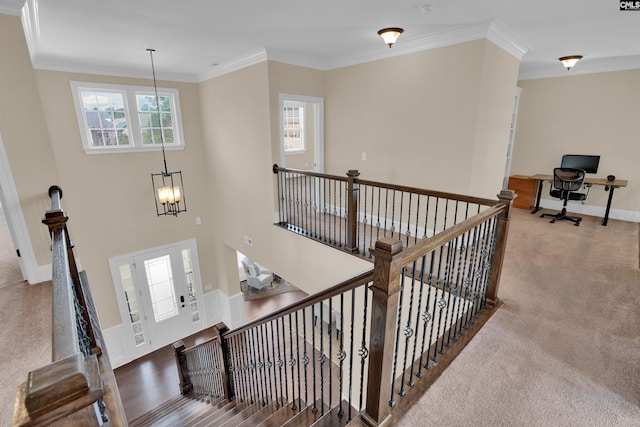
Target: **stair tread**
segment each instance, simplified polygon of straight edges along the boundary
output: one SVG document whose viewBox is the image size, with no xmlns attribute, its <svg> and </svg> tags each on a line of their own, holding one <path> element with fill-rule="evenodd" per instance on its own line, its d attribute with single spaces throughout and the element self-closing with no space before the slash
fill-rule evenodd
<svg viewBox="0 0 640 427">
<path fill-rule="evenodd" d="M 237 424 L 229 424 L 229 427 L 233 426 L 236 427 L 253 427 L 265 420 L 270 416 L 280 409 L 280 408 L 276 406 L 274 402 L 271 402 L 266 405 L 260 409 L 248 418 L 242 421 Z M 227 425 L 224 426 L 227 427 Z"/>
<path fill-rule="evenodd" d="M 182 424 L 183 426 L 188 427 L 200 427 L 207 426 L 220 416 L 238 405 L 238 403 L 236 400 L 226 401 L 227 400 L 211 407 L 210 410 L 202 414 L 195 418 L 190 419 L 190 421 Z"/>
<path fill-rule="evenodd" d="M 148 412 L 129 422 L 129 425 L 132 427 L 149 425 L 154 422 L 162 418 L 165 414 L 170 413 L 182 407 L 194 407 L 204 403 L 202 402 L 179 395 L 165 402 Z"/>
<path fill-rule="evenodd" d="M 320 417 L 314 423 L 306 425 L 316 427 L 327 427 L 344 426 L 348 424 L 348 412 L 349 404 L 344 399 L 342 402 L 342 415 L 340 415 L 340 404 L 337 405 Z M 358 412 L 352 409 L 352 415 Z"/>
<path fill-rule="evenodd" d="M 316 401 L 316 405 L 315 406 L 316 410 L 314 412 L 314 405 L 309 405 L 305 407 L 289 420 L 282 425 L 282 427 L 311 426 L 321 415 L 321 411 L 319 409 L 320 401 Z"/>
<path fill-rule="evenodd" d="M 295 410 L 291 408 L 291 403 L 288 403 L 280 408 L 266 419 L 257 425 L 259 427 L 280 427 L 297 414 L 299 413 L 300 409 L 297 407 Z"/>
<path fill-rule="evenodd" d="M 235 420 L 233 425 L 237 425 L 241 421 L 248 418 L 261 409 L 262 409 L 262 405 L 256 401 L 252 402 L 246 401 L 240 403 L 224 413 L 219 415 L 214 421 L 206 425 L 212 427 L 220 427 L 230 422 L 228 421 Z"/>
</svg>

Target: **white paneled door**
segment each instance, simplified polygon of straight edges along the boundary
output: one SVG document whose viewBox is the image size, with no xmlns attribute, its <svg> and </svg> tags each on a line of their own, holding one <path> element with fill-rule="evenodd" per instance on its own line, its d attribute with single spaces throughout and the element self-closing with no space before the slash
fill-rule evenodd
<svg viewBox="0 0 640 427">
<path fill-rule="evenodd" d="M 117 257 L 110 259 L 113 274 L 121 312 L 124 323 L 129 323 L 130 342 L 135 348 L 134 354 L 140 355 L 169 344 L 202 329 L 201 294 L 196 264 L 195 241 L 187 241 L 173 245 Z"/>
</svg>

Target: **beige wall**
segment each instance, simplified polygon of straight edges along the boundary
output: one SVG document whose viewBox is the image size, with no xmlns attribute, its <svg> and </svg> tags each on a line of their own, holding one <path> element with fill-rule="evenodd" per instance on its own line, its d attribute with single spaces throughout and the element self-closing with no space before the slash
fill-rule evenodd
<svg viewBox="0 0 640 427">
<path fill-rule="evenodd" d="M 0 100 L 0 132 L 11 165 L 11 169 L 18 193 L 27 228 L 33 245 L 35 258 L 38 264 L 45 265 L 51 262 L 50 240 L 47 228 L 41 222 L 44 212 L 52 207 L 47 192 L 49 186 L 60 183 L 47 128 L 45 123 L 41 99 L 19 17 L 0 14 Z"/>
<path fill-rule="evenodd" d="M 150 174 L 160 172 L 163 166 L 161 151 L 111 154 L 86 154 L 83 149 L 79 127 L 75 112 L 70 81 L 79 81 L 152 86 L 152 81 L 38 70 L 36 75 L 53 153 L 53 160 L 58 167 L 61 186 L 64 192 L 63 205 L 70 215 L 69 227 L 76 244 L 76 252 L 88 274 L 103 327 L 107 328 L 121 323 L 108 262 L 109 257 L 128 253 L 192 238 L 197 238 L 200 259 L 210 259 L 212 255 L 206 241 L 210 239 L 213 220 L 205 201 L 208 194 L 205 177 L 197 85 L 159 82 L 158 85 L 179 89 L 185 142 L 185 150 L 167 151 L 168 170 L 182 170 L 188 212 L 175 217 L 156 217 Z M 210 283 L 213 272 L 205 262 L 201 266 L 203 282 Z M 195 226 L 195 216 L 201 216 L 203 225 Z"/>
<path fill-rule="evenodd" d="M 485 39 L 328 71 L 326 83 L 326 146 L 325 156 L 328 173 L 343 174 L 350 169 L 359 169 L 363 178 L 493 198 L 500 189 L 503 176 L 510 119 L 516 88 L 518 61 Z M 366 160 L 362 160 L 362 152 L 366 152 Z"/>
<path fill-rule="evenodd" d="M 76 240 L 78 254 L 88 272 L 103 327 L 108 328 L 121 322 L 107 258 L 192 237 L 197 239 L 203 283 L 231 295 L 239 292 L 237 272 L 228 248 L 241 251 L 308 292 L 316 292 L 368 268 L 370 264 L 326 246 L 274 227 L 274 176 L 270 168 L 280 157 L 278 94 L 283 93 L 325 98 L 325 164 L 328 173 L 344 174 L 348 169 L 359 168 L 365 178 L 425 187 L 493 197 L 500 188 L 518 61 L 485 40 L 325 72 L 268 61 L 197 84 L 159 82 L 160 86 L 179 88 L 186 149 L 167 153 L 169 168 L 183 170 L 189 212 L 172 219 L 155 217 L 149 174 L 161 168 L 160 152 L 87 155 L 83 150 L 70 87 L 71 80 L 142 85 L 151 85 L 151 81 L 31 69 L 25 43 L 18 52 L 4 42 L 2 67 L 13 73 L 13 80 L 1 83 L 11 98 L 3 98 L 2 130 L 23 205 L 27 206 L 36 195 L 41 204 L 48 201 L 45 190 L 55 180 L 65 189 L 64 208 L 70 212 L 72 237 Z M 40 263 L 49 263 L 48 236 L 38 221 L 47 206 L 38 206 L 30 225 L 45 235 L 41 242 L 33 242 L 43 254 Z M 11 18 L 12 34 L 20 31 L 19 19 Z M 23 90 L 14 90 L 15 79 L 25 79 Z M 6 65 L 5 57 L 20 59 L 19 65 Z M 8 110 L 18 102 L 20 115 Z M 244 244 L 244 235 L 252 238 L 253 246 Z M 26 110 L 36 119 L 25 123 Z M 35 171 L 43 171 L 42 177 L 34 181 Z M 367 151 L 367 161 L 361 161 L 361 151 Z M 197 215 L 203 220 L 200 226 L 194 225 Z"/>
<path fill-rule="evenodd" d="M 211 202 L 211 208 L 217 211 L 216 253 L 223 257 L 225 245 L 246 255 L 308 292 L 316 292 L 355 274 L 371 265 L 365 262 L 308 239 L 302 238 L 274 226 L 274 175 L 270 167 L 279 156 L 279 144 L 278 131 L 272 128 L 279 126 L 278 93 L 291 93 L 318 97 L 322 93 L 306 87 L 305 82 L 321 88 L 320 73 L 312 70 L 265 62 L 199 84 L 206 161 L 208 165 L 210 185 L 215 195 Z M 237 293 L 239 289 L 236 263 L 219 260 L 218 283 L 220 289 L 229 294 Z M 252 238 L 253 246 L 245 245 L 244 236 Z M 332 265 L 331 271 L 327 271 L 326 265 Z"/>
<path fill-rule="evenodd" d="M 640 169 L 637 164 L 640 157 L 640 70 L 630 70 L 595 74 L 521 81 L 518 85 L 522 88 L 513 154 L 511 173 L 529 175 L 539 173 L 552 173 L 554 167 L 559 166 L 562 154 L 592 154 L 601 156 L 597 177 L 605 177 L 610 174 L 630 181 L 627 188 L 616 190 L 611 209 L 623 211 L 622 215 L 640 222 Z M 588 195 L 587 204 L 604 208 L 608 194 L 600 189 L 593 188 Z M 543 195 L 548 198 L 548 190 Z"/>
</svg>

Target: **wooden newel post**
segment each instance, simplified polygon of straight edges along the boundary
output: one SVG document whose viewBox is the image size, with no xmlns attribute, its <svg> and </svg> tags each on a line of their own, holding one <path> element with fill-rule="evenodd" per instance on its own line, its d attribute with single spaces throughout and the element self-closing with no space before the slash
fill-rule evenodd
<svg viewBox="0 0 640 427">
<path fill-rule="evenodd" d="M 184 352 L 185 346 L 182 340 L 180 340 L 172 344 L 175 353 L 177 369 L 178 369 L 179 383 L 180 390 L 182 395 L 185 395 L 192 391 L 193 387 L 188 374 L 188 370 L 186 356 Z"/>
<path fill-rule="evenodd" d="M 357 179 L 360 173 L 356 170 L 350 170 L 346 173 L 348 178 L 347 185 L 347 233 L 345 250 L 352 252 L 357 252 L 358 250 L 357 244 L 358 218 L 358 208 L 359 186 Z"/>
<path fill-rule="evenodd" d="M 505 205 L 505 209 L 499 214 L 498 219 L 496 241 L 496 247 L 492 262 L 490 283 L 487 292 L 487 304 L 494 306 L 499 305 L 498 291 L 499 285 L 505 253 L 510 221 L 512 204 L 516 194 L 510 190 L 502 190 L 498 195 L 501 204 Z"/>
<path fill-rule="evenodd" d="M 392 392 L 392 362 L 394 355 L 396 325 L 400 286 L 400 276 L 401 270 L 398 260 L 398 255 L 402 252 L 403 246 L 401 241 L 393 238 L 384 238 L 376 242 L 375 248 L 370 249 L 375 258 L 374 267 L 374 281 L 372 287 L 372 305 L 369 359 L 366 408 L 362 416 L 367 425 L 378 426 L 384 422 L 390 415 L 389 399 Z"/>
<path fill-rule="evenodd" d="M 222 335 L 230 329 L 222 322 L 221 322 L 213 326 L 217 332 L 217 336 L 220 343 L 221 353 L 222 351 L 223 368 L 222 379 L 225 399 L 229 400 L 234 397 L 234 392 L 231 374 L 231 365 L 229 343 Z"/>
</svg>

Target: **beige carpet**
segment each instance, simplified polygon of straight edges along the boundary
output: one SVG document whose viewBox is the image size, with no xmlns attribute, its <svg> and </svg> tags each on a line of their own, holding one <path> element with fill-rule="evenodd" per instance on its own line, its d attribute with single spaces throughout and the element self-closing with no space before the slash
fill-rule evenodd
<svg viewBox="0 0 640 427">
<path fill-rule="evenodd" d="M 434 425 L 448 426 L 640 426 L 640 272 L 638 268 L 638 224 L 612 220 L 607 227 L 601 227 L 599 218 L 585 217 L 580 228 L 564 221 L 553 224 L 524 210 L 514 209 L 505 264 L 499 294 L 504 304 L 461 354 L 398 424 L 404 426 Z"/>
<path fill-rule="evenodd" d="M 8 426 L 12 424 L 14 402 L 17 388 L 20 384 L 26 381 L 28 372 L 51 361 L 51 283 L 30 286 L 24 282 L 4 216 L 0 207 L 0 344 L 2 348 L 0 352 L 0 426 Z"/>
</svg>

